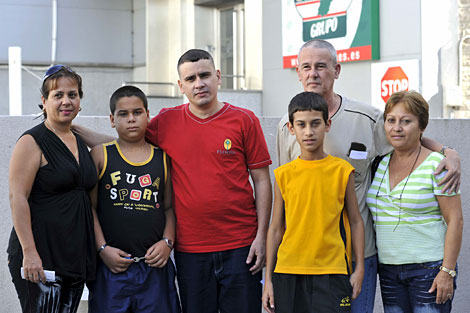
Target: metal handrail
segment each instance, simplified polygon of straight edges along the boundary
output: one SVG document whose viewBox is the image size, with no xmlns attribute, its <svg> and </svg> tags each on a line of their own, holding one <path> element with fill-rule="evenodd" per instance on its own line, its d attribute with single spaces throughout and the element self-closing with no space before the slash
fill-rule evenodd
<svg viewBox="0 0 470 313">
<path fill-rule="evenodd" d="M 234 90 L 242 90 L 246 89 L 246 78 L 245 74 L 222 74 L 221 77 L 224 78 L 233 78 L 236 85 L 232 86 Z"/>
<path fill-rule="evenodd" d="M 241 75 L 229 74 L 225 74 L 221 75 L 221 77 L 234 78 L 245 78 L 245 75 Z"/>
<path fill-rule="evenodd" d="M 21 66 L 22 70 L 23 70 L 34 77 L 40 81 L 44 80 L 43 79 L 35 73 L 25 66 L 23 65 Z"/>
<path fill-rule="evenodd" d="M 177 88 L 175 83 L 167 82 L 153 82 L 135 81 L 126 81 L 123 83 L 123 87 L 125 85 L 133 85 L 137 84 L 144 85 L 162 85 L 171 86 L 172 88 L 172 97 L 176 97 L 176 94 Z"/>
</svg>

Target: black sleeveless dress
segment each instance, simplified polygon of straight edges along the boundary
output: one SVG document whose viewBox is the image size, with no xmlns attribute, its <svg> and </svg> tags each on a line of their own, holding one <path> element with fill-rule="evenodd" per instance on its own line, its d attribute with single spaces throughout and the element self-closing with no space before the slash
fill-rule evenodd
<svg viewBox="0 0 470 313">
<path fill-rule="evenodd" d="M 94 164 L 86 146 L 76 133 L 76 137 L 80 164 L 78 164 L 74 156 L 61 140 L 42 123 L 27 131 L 23 135 L 29 134 L 34 138 L 48 163 L 40 168 L 37 173 L 33 184 L 29 199 L 33 235 L 37 249 L 45 270 L 53 270 L 58 275 L 79 279 L 94 280 L 96 264 L 96 254 L 94 234 L 92 208 L 88 192 L 95 186 L 98 180 Z M 15 231 L 13 227 L 9 242 L 8 253 L 11 256 L 22 256 L 21 246 Z"/>
</svg>

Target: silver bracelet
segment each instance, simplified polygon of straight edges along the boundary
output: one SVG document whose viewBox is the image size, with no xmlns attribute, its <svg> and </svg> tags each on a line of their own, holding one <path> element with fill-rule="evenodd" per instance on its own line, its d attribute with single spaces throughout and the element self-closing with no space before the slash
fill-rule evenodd
<svg viewBox="0 0 470 313">
<path fill-rule="evenodd" d="M 107 247 L 107 244 L 106 243 L 104 244 L 98 249 L 97 254 L 99 255 L 101 252 L 102 251 Z"/>
</svg>

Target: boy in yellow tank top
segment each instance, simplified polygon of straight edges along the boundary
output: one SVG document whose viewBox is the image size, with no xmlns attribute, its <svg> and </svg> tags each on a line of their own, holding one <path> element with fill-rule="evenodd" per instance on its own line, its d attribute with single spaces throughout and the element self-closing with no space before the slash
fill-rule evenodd
<svg viewBox="0 0 470 313">
<path fill-rule="evenodd" d="M 299 158 L 274 170 L 275 178 L 275 194 L 272 221 L 268 231 L 266 250 L 266 276 L 263 294 L 263 306 L 270 313 L 318 312 L 350 312 L 350 302 L 360 294 L 364 270 L 364 226 L 358 207 L 354 186 L 354 169 L 347 161 L 327 154 L 323 150 L 323 141 L 325 134 L 331 128 L 331 122 L 328 118 L 328 106 L 320 95 L 310 92 L 303 92 L 294 97 L 289 104 L 289 130 L 296 138 L 302 151 Z M 351 275 L 351 245 L 354 250 L 357 266 Z"/>
</svg>

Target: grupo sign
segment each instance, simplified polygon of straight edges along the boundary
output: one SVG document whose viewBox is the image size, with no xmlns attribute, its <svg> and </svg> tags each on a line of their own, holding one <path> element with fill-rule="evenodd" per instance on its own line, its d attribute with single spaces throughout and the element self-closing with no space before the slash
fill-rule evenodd
<svg viewBox="0 0 470 313">
<path fill-rule="evenodd" d="M 283 54 L 283 68 L 289 68 L 297 66 L 297 57 L 298 51 L 304 42 L 314 39 L 324 39 L 332 43 L 338 51 L 338 62 L 347 62 L 364 60 L 379 59 L 379 23 L 378 18 L 379 14 L 378 7 L 379 0 L 282 0 L 282 32 Z"/>
<path fill-rule="evenodd" d="M 414 90 L 419 91 L 420 82 L 419 69 L 419 60 L 405 60 L 401 61 L 374 63 L 371 67 L 371 101 L 373 105 L 383 110 L 386 102 L 394 92 L 405 90 Z"/>
<path fill-rule="evenodd" d="M 295 4 L 298 14 L 302 17 L 303 23 L 303 42 L 313 39 L 328 39 L 341 37 L 345 37 L 347 27 L 346 23 L 347 15 L 347 10 L 352 0 L 340 0 L 332 1 L 328 4 L 325 4 L 329 1 L 320 1 L 296 0 Z"/>
</svg>

